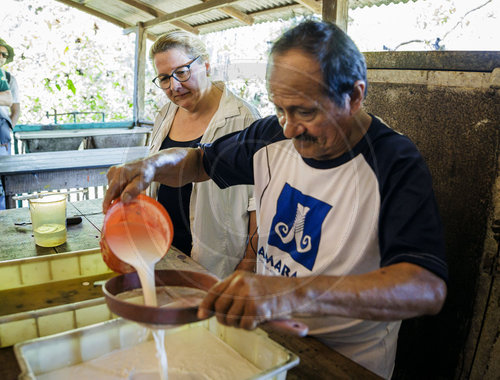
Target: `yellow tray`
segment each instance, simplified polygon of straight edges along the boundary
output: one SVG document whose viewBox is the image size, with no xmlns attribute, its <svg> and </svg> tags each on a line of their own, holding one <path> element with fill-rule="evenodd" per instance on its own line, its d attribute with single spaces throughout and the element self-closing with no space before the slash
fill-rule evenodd
<svg viewBox="0 0 500 380">
<path fill-rule="evenodd" d="M 25 340 L 41 337 L 105 321 L 116 317 L 108 309 L 103 297 L 96 298 L 96 291 L 100 293 L 100 287 L 88 293 L 88 298 L 95 298 L 87 300 L 65 304 L 67 299 L 71 299 L 72 295 L 58 297 L 53 303 L 64 303 L 57 306 L 38 308 L 31 310 L 24 310 L 17 313 L 12 311 L 16 301 L 21 304 L 31 297 L 40 299 L 40 287 L 45 287 L 49 291 L 56 289 L 63 289 L 68 283 L 88 282 L 88 287 L 94 287 L 92 280 L 108 278 L 114 274 L 104 263 L 99 249 L 86 250 L 8 261 L 0 263 L 0 297 L 3 301 L 0 310 L 7 311 L 0 313 L 0 347 L 6 347 Z M 39 299 L 34 299 L 33 303 L 41 303 Z M 83 293 L 80 298 L 87 296 Z M 28 306 L 31 302 L 25 302 Z"/>
</svg>

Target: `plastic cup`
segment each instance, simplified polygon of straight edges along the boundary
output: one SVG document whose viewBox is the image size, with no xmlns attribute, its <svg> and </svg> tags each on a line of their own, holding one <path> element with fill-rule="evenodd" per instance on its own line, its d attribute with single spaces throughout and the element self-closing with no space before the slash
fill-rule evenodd
<svg viewBox="0 0 500 380">
<path fill-rule="evenodd" d="M 113 203 L 106 213 L 102 227 L 100 244 L 102 256 L 104 261 L 111 270 L 120 273 L 128 273 L 136 271 L 133 267 L 118 258 L 116 253 L 111 250 L 109 242 L 106 239 L 108 232 L 113 234 L 113 239 L 116 240 L 117 226 L 122 226 L 123 240 L 124 244 L 128 243 L 133 244 L 141 240 L 148 239 L 155 240 L 152 242 L 156 247 L 161 246 L 164 251 L 163 255 L 165 255 L 170 247 L 173 237 L 173 226 L 170 217 L 164 207 L 154 199 L 143 194 L 141 194 L 130 202 L 125 204 L 119 200 Z M 136 235 L 141 233 L 141 237 Z"/>
<path fill-rule="evenodd" d="M 67 240 L 66 217 L 66 208 L 67 198 L 65 194 L 49 194 L 33 199 L 29 199 L 29 206 L 31 219 L 35 242 L 38 245 L 42 247 L 54 247 L 63 244 Z"/>
</svg>

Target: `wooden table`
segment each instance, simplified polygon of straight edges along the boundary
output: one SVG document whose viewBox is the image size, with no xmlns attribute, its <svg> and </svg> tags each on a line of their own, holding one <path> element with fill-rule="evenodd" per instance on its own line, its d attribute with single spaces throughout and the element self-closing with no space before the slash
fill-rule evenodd
<svg viewBox="0 0 500 380">
<path fill-rule="evenodd" d="M 34 153 L 5 156 L 0 156 L 0 174 L 6 196 L 6 208 L 14 208 L 15 202 L 12 198 L 15 194 L 28 193 L 49 190 L 84 188 L 107 185 L 106 173 L 109 167 L 144 157 L 148 154 L 148 147 L 139 147 L 95 149 Z"/>
<path fill-rule="evenodd" d="M 99 247 L 100 232 L 104 216 L 102 213 L 102 199 L 95 199 L 75 202 L 67 204 L 67 216 L 82 216 L 82 223 L 75 225 L 69 225 L 67 228 L 67 241 L 63 244 L 54 248 L 42 247 L 35 244 L 31 225 L 18 226 L 14 223 L 26 222 L 30 222 L 30 214 L 28 208 L 23 208 L 4 210 L 0 210 L 0 236 L 2 236 L 2 242 L 0 245 L 0 261 L 58 253 L 74 251 Z"/>
</svg>

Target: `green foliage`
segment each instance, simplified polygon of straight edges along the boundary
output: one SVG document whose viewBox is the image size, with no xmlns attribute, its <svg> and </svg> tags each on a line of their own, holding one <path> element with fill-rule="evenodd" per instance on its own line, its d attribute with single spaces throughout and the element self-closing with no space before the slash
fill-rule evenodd
<svg viewBox="0 0 500 380">
<path fill-rule="evenodd" d="M 7 40 L 14 47 L 16 54 L 14 61 L 7 68 L 16 78 L 20 87 L 21 101 L 21 114 L 20 123 L 42 123 L 53 122 L 53 117 L 47 118 L 47 114 L 77 112 L 104 112 L 107 120 L 132 120 L 132 110 L 134 47 L 134 35 L 124 35 L 121 29 L 106 22 L 53 1 L 39 0 L 6 1 L 15 2 L 16 16 L 5 18 L 2 27 L 8 36 Z M 102 121 L 102 114 L 76 114 L 76 121 Z M 58 122 L 73 122 L 74 115 L 58 117 Z"/>
</svg>

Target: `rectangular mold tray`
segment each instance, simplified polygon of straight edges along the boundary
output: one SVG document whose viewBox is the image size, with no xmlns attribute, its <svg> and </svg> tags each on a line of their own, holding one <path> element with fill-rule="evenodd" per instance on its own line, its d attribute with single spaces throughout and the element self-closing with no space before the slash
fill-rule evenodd
<svg viewBox="0 0 500 380">
<path fill-rule="evenodd" d="M 16 344 L 14 348 L 15 354 L 21 369 L 20 380 L 33 380 L 42 374 L 97 358 L 116 350 L 132 347 L 152 338 L 146 327 L 119 318 L 114 320 L 47 337 Z M 206 330 L 234 349 L 242 356 L 262 371 L 251 379 L 268 379 L 285 380 L 287 370 L 297 365 L 300 361 L 297 356 L 269 338 L 266 332 L 259 329 L 251 331 L 224 326 L 218 323 L 215 318 L 165 330 L 167 345 L 169 334 L 194 334 L 192 341 L 196 341 L 196 336 Z"/>
<path fill-rule="evenodd" d="M 0 263 L 0 296 L 11 295 L 15 292 L 24 293 L 23 298 L 28 299 L 32 295 L 31 289 L 48 284 L 48 289 L 55 288 L 60 284 L 64 284 L 69 280 L 93 278 L 97 276 L 110 276 L 114 273 L 104 264 L 99 249 L 86 250 L 8 261 Z M 15 313 L 10 313 L 0 316 L 0 347 L 7 347 L 19 342 L 49 335 L 109 320 L 115 317 L 108 309 L 103 297 L 76 302 Z M 4 305 L 12 302 L 4 300 Z M 33 296 L 40 297 L 35 292 Z"/>
</svg>

